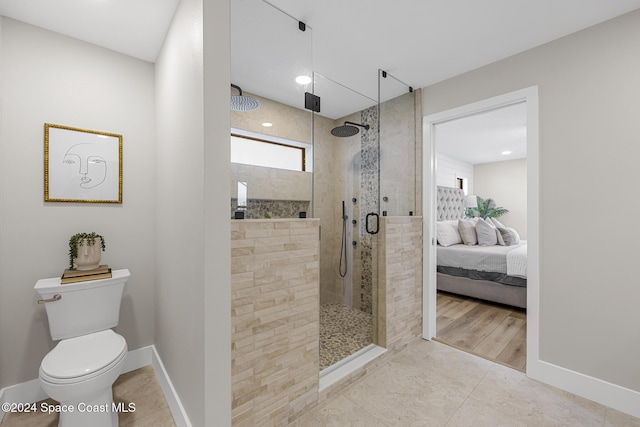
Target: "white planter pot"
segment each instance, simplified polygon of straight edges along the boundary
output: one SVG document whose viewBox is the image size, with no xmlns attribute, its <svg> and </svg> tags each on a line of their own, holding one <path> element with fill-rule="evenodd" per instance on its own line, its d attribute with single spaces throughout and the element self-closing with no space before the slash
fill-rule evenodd
<svg viewBox="0 0 640 427">
<path fill-rule="evenodd" d="M 100 238 L 96 238 L 93 245 L 89 245 L 86 239 L 82 240 L 78 245 L 78 256 L 74 260 L 75 268 L 82 271 L 95 269 L 99 267 L 101 258 L 101 253 L 102 251 Z"/>
</svg>

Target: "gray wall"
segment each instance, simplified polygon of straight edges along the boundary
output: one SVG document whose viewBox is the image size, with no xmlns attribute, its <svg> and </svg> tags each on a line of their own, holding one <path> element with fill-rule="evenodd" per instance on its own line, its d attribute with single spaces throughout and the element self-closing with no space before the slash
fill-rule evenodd
<svg viewBox="0 0 640 427">
<path fill-rule="evenodd" d="M 37 378 L 40 360 L 56 344 L 50 340 L 44 308 L 37 305 L 33 286 L 39 278 L 59 276 L 67 265 L 68 237 L 79 231 L 97 231 L 105 236 L 108 248 L 102 260 L 114 268 L 129 268 L 132 274 L 124 293 L 120 324 L 116 330 L 125 337 L 131 350 L 155 344 L 193 425 L 230 425 L 230 255 L 228 207 L 229 195 L 229 71 L 218 64 L 229 62 L 229 3 L 212 0 L 182 0 L 157 65 L 142 61 L 0 16 L 0 293 L 0 388 Z M 43 124 L 47 122 L 123 134 L 124 202 L 120 205 L 43 203 Z"/>
<path fill-rule="evenodd" d="M 637 166 L 640 155 L 638 116 L 640 109 L 640 10 L 424 89 L 424 111 L 427 115 L 534 85 L 539 86 L 540 132 L 540 355 L 541 360 L 640 392 L 640 346 L 637 307 L 640 296 L 636 264 L 640 226 L 623 227 L 619 232 L 612 227 L 639 210 L 640 205 L 632 193 L 639 182 Z"/>
<path fill-rule="evenodd" d="M 231 420 L 231 268 L 230 225 L 228 219 L 228 207 L 224 202 L 231 197 L 226 184 L 230 179 L 230 147 L 219 142 L 228 139 L 230 122 L 229 99 L 230 76 L 228 68 L 219 66 L 230 62 L 230 9 L 229 1 L 204 0 L 203 20 L 204 26 L 204 112 L 205 122 L 204 159 L 205 169 L 204 173 L 205 189 L 204 199 L 205 221 L 204 225 L 205 247 L 204 317 L 205 331 L 203 338 L 205 363 L 204 378 L 205 425 L 231 425 Z"/>
<path fill-rule="evenodd" d="M 156 65 L 157 164 L 157 186 L 156 227 L 157 237 L 156 347 L 194 426 L 230 424 L 230 236 L 228 207 L 230 171 L 229 158 L 229 68 L 217 66 L 216 61 L 229 57 L 229 5 L 211 0 L 183 0 L 178 8 Z M 207 27 L 203 34 L 203 21 Z"/>
<path fill-rule="evenodd" d="M 125 289 L 118 332 L 126 338 L 130 350 L 153 344 L 155 331 L 154 324 L 155 235 L 154 230 L 155 202 L 154 185 L 155 163 L 148 160 L 154 156 L 154 93 L 152 64 L 7 18 L 0 18 L 2 43 L 0 53 L 1 57 L 0 176 L 0 388 L 37 378 L 39 365 L 44 355 L 56 344 L 50 339 L 44 307 L 36 304 L 37 297 L 32 288 L 38 279 L 59 276 L 68 265 L 68 239 L 74 233 L 95 231 L 105 236 L 107 247 L 102 260 L 115 269 L 128 268 L 132 275 Z M 43 143 L 45 122 L 123 134 L 123 204 L 44 203 Z"/>
</svg>

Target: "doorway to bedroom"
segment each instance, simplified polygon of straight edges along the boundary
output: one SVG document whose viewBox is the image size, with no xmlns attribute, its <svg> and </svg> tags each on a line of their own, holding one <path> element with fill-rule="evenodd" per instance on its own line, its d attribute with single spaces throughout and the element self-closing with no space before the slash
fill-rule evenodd
<svg viewBox="0 0 640 427">
<path fill-rule="evenodd" d="M 473 354 L 525 372 L 527 361 L 527 330 L 534 331 L 530 341 L 537 347 L 537 296 L 528 301 L 530 292 L 537 295 L 537 284 L 527 283 L 527 246 L 531 233 L 537 245 L 537 117 L 530 123 L 538 92 L 534 87 L 425 118 L 425 165 L 431 165 L 431 170 L 425 170 L 425 213 L 434 220 L 425 222 L 425 243 L 425 247 L 424 338 L 431 338 Z M 530 211 L 535 211 L 533 224 L 529 224 Z M 532 302 L 536 312 L 531 316 L 532 305 L 527 303 Z M 535 185 L 528 185 L 533 178 Z M 537 265 L 537 253 L 533 264 Z M 528 131 L 535 126 L 536 132 Z M 528 157 L 532 153 L 533 163 Z"/>
</svg>

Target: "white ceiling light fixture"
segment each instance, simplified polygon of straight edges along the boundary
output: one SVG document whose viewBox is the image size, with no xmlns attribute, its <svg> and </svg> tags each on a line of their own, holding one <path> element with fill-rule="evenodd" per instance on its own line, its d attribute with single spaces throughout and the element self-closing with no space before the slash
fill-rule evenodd
<svg viewBox="0 0 640 427">
<path fill-rule="evenodd" d="M 500 154 L 504 155 L 508 155 L 512 154 L 512 151 L 507 150 L 505 151 L 504 151 Z"/>
<path fill-rule="evenodd" d="M 273 125 L 273 124 L 269 122 L 265 122 L 261 124 L 264 127 L 272 127 Z"/>
<path fill-rule="evenodd" d="M 306 75 L 299 75 L 301 76 L 297 76 L 295 80 L 297 84 L 304 85 L 311 83 L 312 80 L 311 77 L 310 77 Z"/>
</svg>

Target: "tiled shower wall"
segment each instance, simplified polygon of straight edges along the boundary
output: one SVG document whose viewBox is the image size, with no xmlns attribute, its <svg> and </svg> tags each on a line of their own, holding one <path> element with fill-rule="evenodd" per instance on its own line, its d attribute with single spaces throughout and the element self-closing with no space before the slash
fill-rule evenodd
<svg viewBox="0 0 640 427">
<path fill-rule="evenodd" d="M 298 218 L 301 212 L 306 212 L 307 216 L 311 216 L 310 209 L 310 201 L 282 200 L 262 200 L 248 199 L 245 209 L 245 219 L 286 218 Z M 238 207 L 237 199 L 231 198 L 231 218 L 233 218 Z"/>
<path fill-rule="evenodd" d="M 320 270 L 322 302 L 344 302 L 344 281 L 338 274 L 342 231 L 341 202 L 345 199 L 349 213 L 348 231 L 355 235 L 348 242 L 352 306 L 371 313 L 374 305 L 373 288 L 376 260 L 374 242 L 364 229 L 364 220 L 367 213 L 387 210 L 390 215 L 406 215 L 412 210 L 420 214 L 421 175 L 420 171 L 421 149 L 421 91 L 417 90 L 412 94 L 407 94 L 386 102 L 381 107 L 381 118 L 375 106 L 335 121 L 318 115 L 313 120 L 309 111 L 286 106 L 277 102 L 258 97 L 262 105 L 260 109 L 249 112 L 231 112 L 232 127 L 314 144 L 314 203 L 308 204 L 309 197 L 290 197 L 294 190 L 282 185 L 281 179 L 276 186 L 269 180 L 258 180 L 259 185 L 269 183 L 268 188 L 288 194 L 262 194 L 262 187 L 249 183 L 250 208 L 246 218 L 264 218 L 266 213 L 272 218 L 297 217 L 299 212 L 306 210 L 308 217 L 320 218 L 322 223 L 321 262 Z M 371 129 L 350 138 L 334 138 L 329 131 L 345 120 L 369 124 Z M 284 126 L 265 128 L 259 125 L 269 117 L 282 117 Z M 377 121 L 381 121 L 380 148 L 377 147 Z M 232 199 L 230 212 L 232 217 L 237 202 Z M 358 219 L 358 226 L 352 226 L 350 219 Z M 236 193 L 237 184 L 232 182 L 232 194 Z M 247 177 L 244 169 L 237 177 Z M 375 176 L 379 165 L 382 176 Z M 311 183 L 301 186 L 310 191 Z M 356 247 L 351 246 L 352 239 L 358 243 Z M 288 179 L 290 184 L 301 180 Z M 388 201 L 380 200 L 380 196 L 386 196 Z M 351 198 L 357 198 L 357 203 L 352 203 Z"/>
<path fill-rule="evenodd" d="M 380 169 L 380 185 L 381 203 L 380 210 L 388 213 L 389 216 L 409 216 L 411 211 L 417 216 L 418 199 L 418 192 L 416 188 L 416 159 L 422 160 L 417 150 L 419 145 L 418 139 L 421 137 L 422 129 L 416 130 L 415 122 L 420 122 L 418 112 L 419 106 L 415 104 L 415 100 L 419 95 L 419 90 L 396 97 L 380 105 L 380 144 L 381 148 Z"/>
<path fill-rule="evenodd" d="M 378 292 L 378 345 L 393 351 L 399 350 L 412 341 L 421 336 L 422 328 L 422 258 L 423 252 L 422 217 L 408 216 L 404 217 L 382 217 L 379 241 Z"/>
<path fill-rule="evenodd" d="M 318 219 L 271 219 L 267 220 L 235 220 L 231 221 L 232 273 L 232 410 L 234 426 L 272 426 L 285 425 L 328 396 L 338 392 L 379 362 L 373 362 L 319 395 L 319 354 Z M 380 262 L 376 270 L 379 277 L 378 292 L 378 345 L 389 348 L 388 357 L 421 335 L 422 313 L 422 217 L 382 217 L 378 239 Z"/>
<path fill-rule="evenodd" d="M 237 426 L 284 426 L 308 407 L 316 404 L 318 397 L 319 375 L 319 228 L 319 219 L 270 219 L 266 220 L 231 220 L 232 301 L 232 425 Z"/>
<path fill-rule="evenodd" d="M 368 213 L 379 213 L 380 197 L 379 185 L 380 181 L 379 167 L 380 153 L 378 141 L 378 109 L 376 105 L 361 112 L 361 123 L 366 123 L 372 127 L 368 130 L 363 130 L 361 138 L 360 169 L 360 216 L 359 221 L 360 227 L 359 244 L 360 250 L 355 253 L 359 258 L 360 270 L 356 273 L 361 277 L 359 293 L 360 303 L 359 309 L 366 313 L 373 314 L 373 287 L 375 270 L 374 239 L 366 230 L 366 217 Z M 371 223 L 370 228 L 376 228 Z"/>
<path fill-rule="evenodd" d="M 422 217 L 408 216 L 404 217 L 381 217 L 377 248 L 379 259 L 377 271 L 378 278 L 377 297 L 373 299 L 377 302 L 377 328 L 374 332 L 377 345 L 389 349 L 385 354 L 353 372 L 321 392 L 319 397 L 319 401 L 336 394 L 361 377 L 382 364 L 391 356 L 401 350 L 409 343 L 421 337 L 422 327 Z"/>
</svg>

